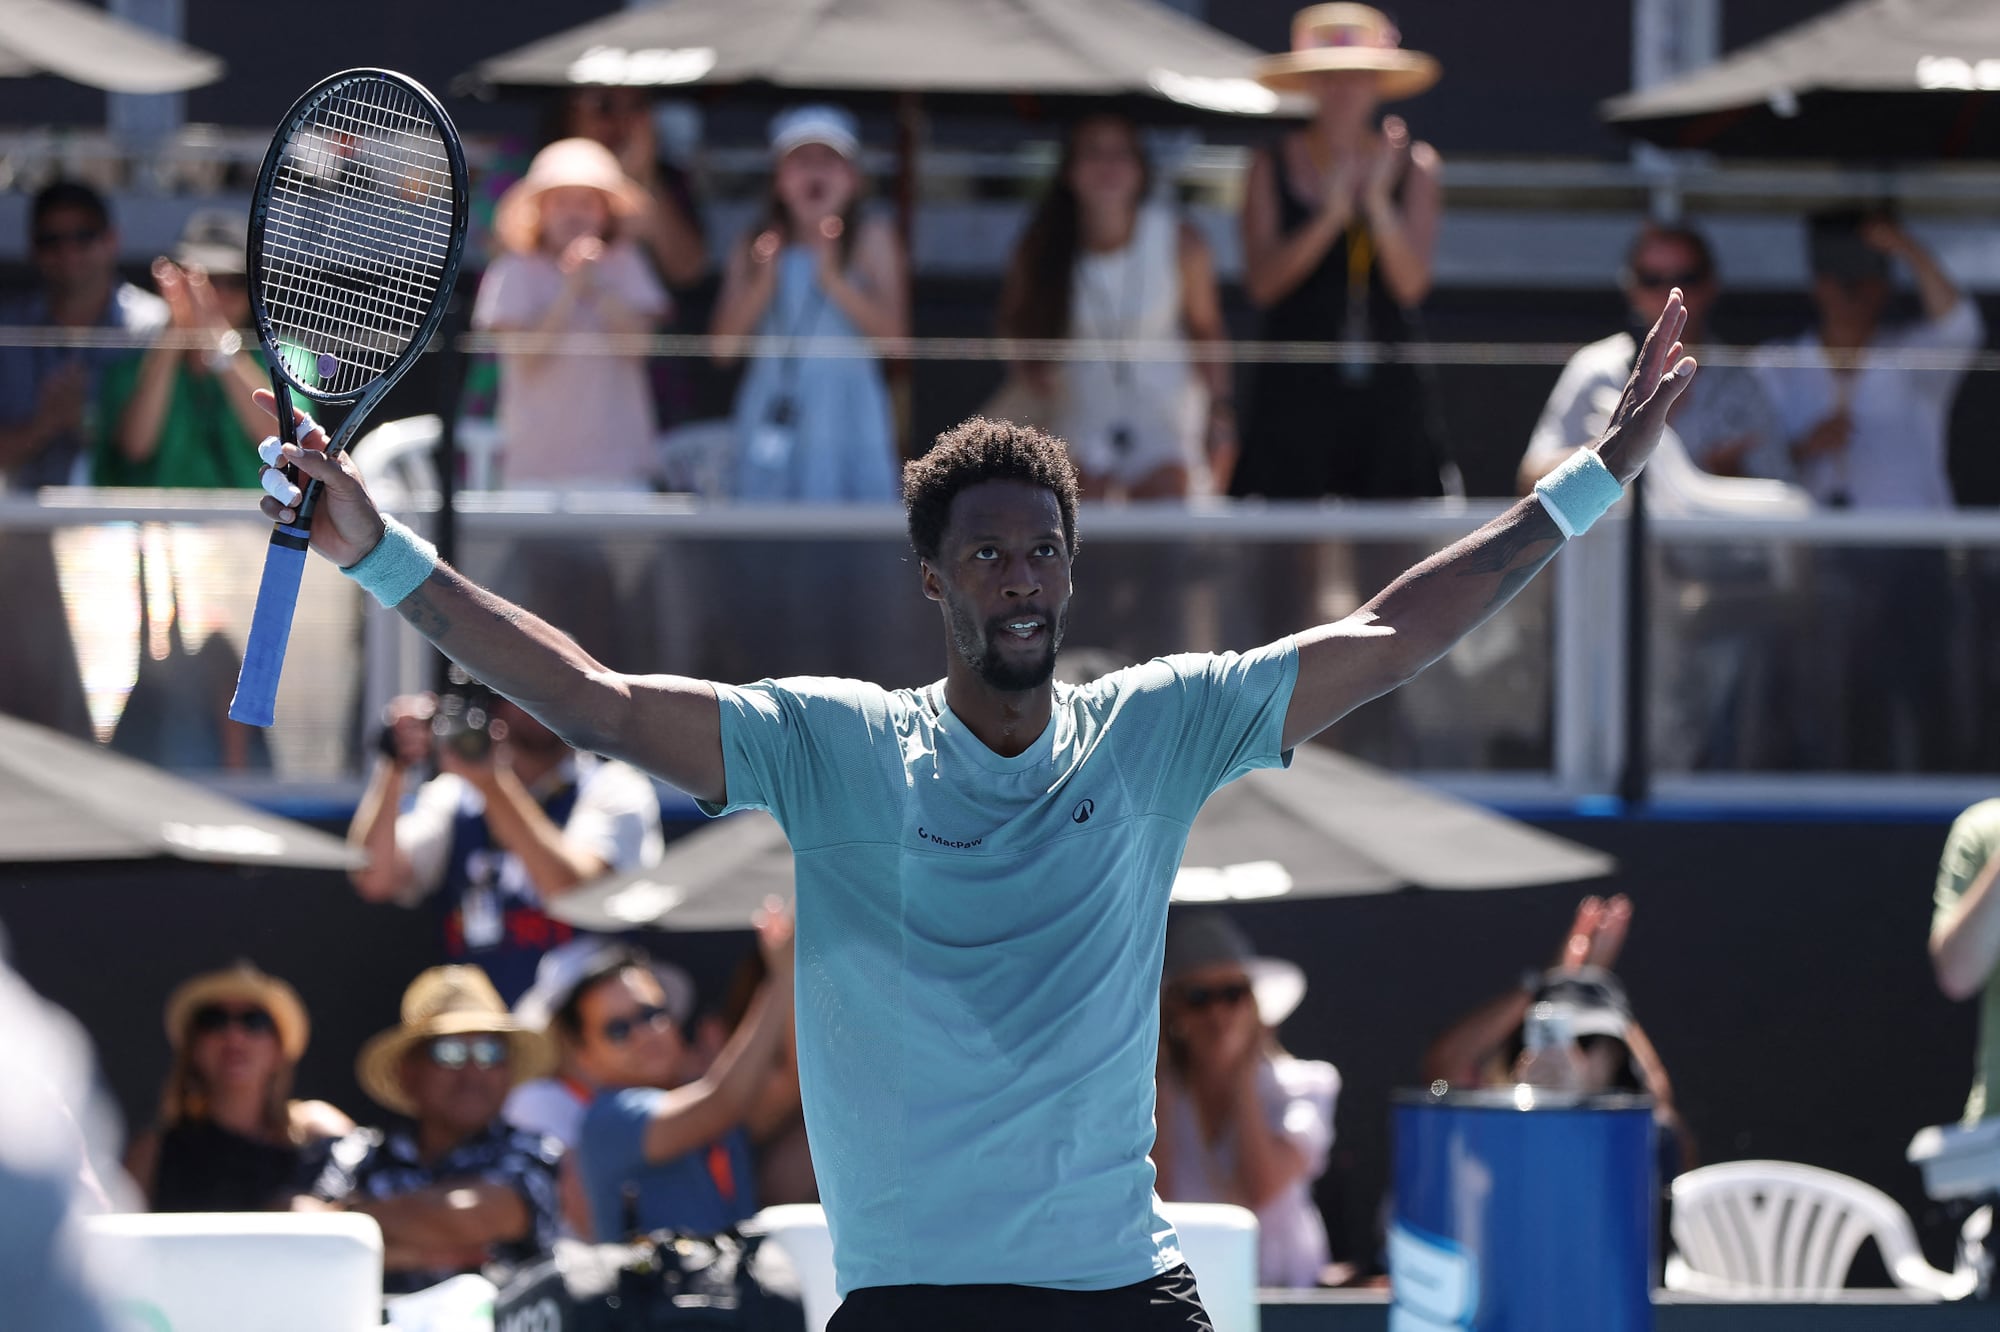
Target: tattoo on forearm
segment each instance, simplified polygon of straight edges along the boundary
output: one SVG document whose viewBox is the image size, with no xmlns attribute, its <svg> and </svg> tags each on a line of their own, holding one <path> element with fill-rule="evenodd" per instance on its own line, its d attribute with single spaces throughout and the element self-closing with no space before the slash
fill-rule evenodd
<svg viewBox="0 0 2000 1332">
<path fill-rule="evenodd" d="M 1561 547 L 1560 538 L 1533 531 L 1527 521 L 1519 521 L 1494 534 L 1492 538 L 1465 551 L 1451 564 L 1455 574 L 1466 577 L 1488 577 L 1499 574 L 1498 584 L 1486 607 L 1491 609 L 1507 602 L 1549 562 Z"/>
<path fill-rule="evenodd" d="M 420 634 L 435 640 L 450 630 L 452 622 L 429 598 L 424 587 L 420 586 L 397 606 L 397 610 Z M 433 578 L 439 577 L 435 572 Z"/>
</svg>

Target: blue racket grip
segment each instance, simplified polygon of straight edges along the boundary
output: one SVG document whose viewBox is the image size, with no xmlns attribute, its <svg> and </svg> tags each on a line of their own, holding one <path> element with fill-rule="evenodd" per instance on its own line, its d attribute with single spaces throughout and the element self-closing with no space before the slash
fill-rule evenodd
<svg viewBox="0 0 2000 1332">
<path fill-rule="evenodd" d="M 276 696 L 307 555 L 308 533 L 304 527 L 278 523 L 272 532 L 236 690 L 227 714 L 234 721 L 267 728 L 274 723 Z"/>
</svg>

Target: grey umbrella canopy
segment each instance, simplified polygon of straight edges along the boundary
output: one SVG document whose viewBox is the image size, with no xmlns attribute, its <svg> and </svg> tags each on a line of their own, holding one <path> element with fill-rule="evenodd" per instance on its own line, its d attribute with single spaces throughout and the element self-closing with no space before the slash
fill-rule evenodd
<svg viewBox="0 0 2000 1332">
<path fill-rule="evenodd" d="M 340 840 L 285 819 L 270 815 L 142 763 L 12 717 L 0 715 L 0 865 L 167 858 L 197 862 L 341 870 L 359 867 L 361 857 Z"/>
<path fill-rule="evenodd" d="M 1618 128 L 1663 146 L 1756 156 L 1810 156 L 1883 161 L 2000 156 L 2000 2 L 1993 0 L 1853 0 L 1848 4 L 1754 44 L 1680 80 L 1604 102 L 1601 111 Z"/>
<path fill-rule="evenodd" d="M 1574 881 L 1606 875 L 1615 867 L 1612 858 L 1317 746 L 1301 746 L 1291 769 L 1254 772 L 1212 795 L 1193 826 L 1174 891 L 1177 903 L 1375 895 L 1408 887 L 1468 891 Z M 674 930 L 741 929 L 768 895 L 791 901 L 794 889 L 791 851 L 776 821 L 764 813 L 735 816 L 674 842 L 654 868 L 608 877 L 555 900 L 550 913 L 580 928 L 617 931 L 645 925 Z"/>
<path fill-rule="evenodd" d="M 1253 114 L 1277 112 L 1281 102 L 1248 77 L 1264 53 L 1152 0 L 667 0 L 620 11 L 482 62 L 458 81 L 468 90 L 573 86 L 593 84 L 668 87 L 765 85 L 794 94 L 916 93 L 999 98 L 1129 98 L 1208 111 Z"/>
<path fill-rule="evenodd" d="M 159 93 L 183 91 L 215 82 L 225 72 L 223 60 L 74 0 L 0 0 L 0 78 L 51 74 L 108 91 L 124 93 Z"/>
</svg>

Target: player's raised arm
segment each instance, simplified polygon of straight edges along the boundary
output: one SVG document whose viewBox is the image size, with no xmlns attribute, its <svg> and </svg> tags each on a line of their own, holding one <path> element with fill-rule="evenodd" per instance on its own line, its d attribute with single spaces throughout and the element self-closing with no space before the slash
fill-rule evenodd
<svg viewBox="0 0 2000 1332">
<path fill-rule="evenodd" d="M 1297 634 L 1299 674 L 1285 721 L 1283 743 L 1287 748 L 1312 737 L 1354 708 L 1409 681 L 1510 600 L 1559 550 L 1568 536 L 1602 513 L 1649 460 L 1671 407 L 1691 379 L 1696 363 L 1682 354 L 1679 336 L 1686 317 L 1678 288 L 1648 336 L 1605 435 L 1539 484 L 1536 492 L 1470 536 L 1412 568 L 1350 617 Z"/>
<path fill-rule="evenodd" d="M 718 703 L 713 688 L 704 681 L 672 676 L 626 676 L 606 668 L 558 629 L 473 583 L 444 563 L 426 545 L 382 516 L 346 453 L 327 458 L 325 432 L 315 430 L 302 445 L 266 443 L 266 463 L 275 458 L 322 482 L 323 491 L 309 546 L 358 580 L 467 671 L 550 726 L 574 747 L 622 758 L 656 773 L 697 798 L 720 802 L 726 795 Z M 295 514 L 290 504 L 266 495 L 262 511 L 276 521 L 289 522 Z M 269 411 L 274 400 L 260 390 L 257 400 Z"/>
</svg>

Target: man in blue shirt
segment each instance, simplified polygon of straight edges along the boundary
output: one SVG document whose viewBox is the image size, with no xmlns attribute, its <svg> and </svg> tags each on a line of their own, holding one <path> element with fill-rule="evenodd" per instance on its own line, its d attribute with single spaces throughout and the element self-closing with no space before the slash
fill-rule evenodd
<svg viewBox="0 0 2000 1332">
<path fill-rule="evenodd" d="M 948 651 L 946 679 L 919 690 L 889 691 L 854 681 L 795 679 L 737 688 L 673 676 L 625 676 L 605 668 L 558 631 L 471 584 L 376 508 L 344 458 L 326 459 L 322 435 L 268 453 L 326 484 L 312 543 L 470 671 L 584 748 L 616 754 L 665 777 L 715 811 L 766 807 L 783 823 L 797 858 L 797 1044 L 806 1115 L 844 1301 L 832 1328 L 1208 1328 L 1191 1276 L 1153 1195 L 1150 1147 L 1162 958 L 1169 892 L 1192 818 L 1213 789 L 1253 768 L 1272 765 L 1349 711 L 1412 678 L 1508 600 L 1643 467 L 1694 368 L 1676 342 L 1685 315 L 1677 292 L 1648 340 L 1606 435 L 1505 515 L 1410 571 L 1355 614 L 1247 653 L 1157 659 L 1073 689 L 1051 679 L 1070 599 L 1078 483 L 1062 443 L 1033 429 L 976 419 L 948 432 L 905 472 L 905 501 L 924 594 L 940 606 Z M 297 490 L 274 477 L 266 515 L 289 522 Z"/>
</svg>

